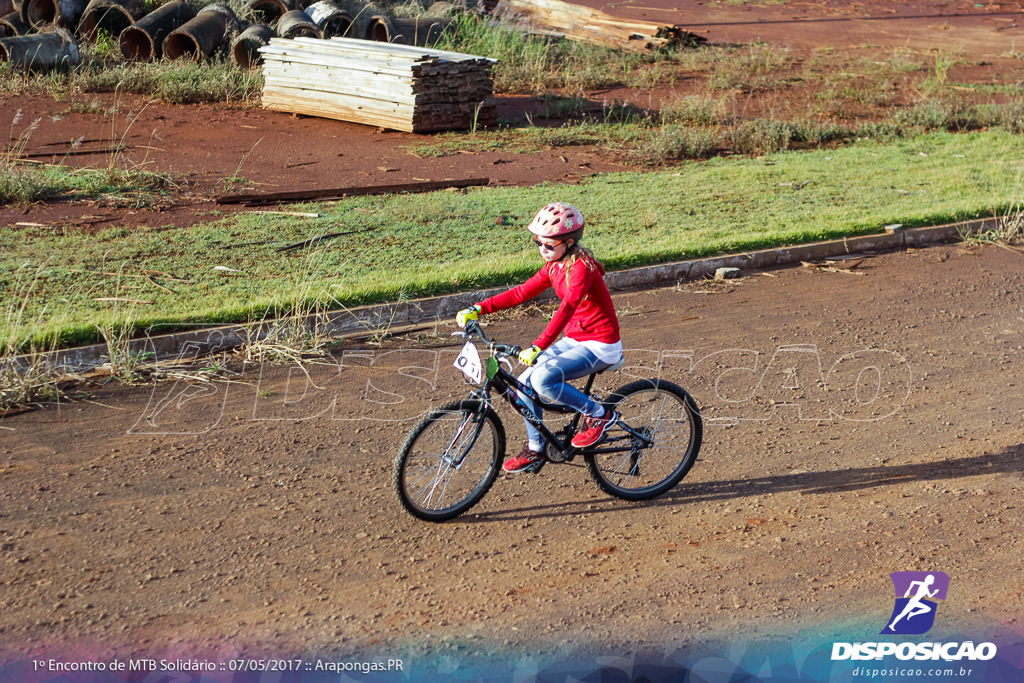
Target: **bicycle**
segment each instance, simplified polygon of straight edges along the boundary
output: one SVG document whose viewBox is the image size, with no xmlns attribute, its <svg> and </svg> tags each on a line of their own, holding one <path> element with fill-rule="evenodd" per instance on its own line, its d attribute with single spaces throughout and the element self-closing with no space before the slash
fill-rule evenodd
<svg viewBox="0 0 1024 683">
<path fill-rule="evenodd" d="M 645 500 L 664 494 L 678 483 L 694 465 L 702 442 L 702 419 L 695 401 L 682 387 L 662 379 L 643 379 L 621 386 L 604 401 L 591 391 L 597 374 L 622 368 L 624 360 L 588 376 L 583 391 L 617 413 L 618 420 L 597 444 L 579 450 L 570 444 L 582 415 L 569 407 L 544 401 L 531 386 L 524 385 L 509 370 L 521 347 L 491 341 L 473 320 L 458 334 L 468 339 L 454 365 L 476 386 L 464 400 L 451 402 L 428 413 L 406 436 L 393 465 L 393 487 L 403 507 L 412 515 L 425 521 L 442 522 L 460 515 L 480 501 L 494 483 L 505 456 L 505 429 L 490 397 L 493 390 L 542 433 L 546 440 L 545 459 L 532 467 L 536 473 L 547 463 L 564 463 L 582 455 L 596 484 L 609 495 L 632 501 Z M 576 413 L 566 426 L 555 432 L 532 412 L 516 391 L 529 396 L 544 409 L 558 413 Z M 482 363 L 474 337 L 491 352 Z"/>
</svg>

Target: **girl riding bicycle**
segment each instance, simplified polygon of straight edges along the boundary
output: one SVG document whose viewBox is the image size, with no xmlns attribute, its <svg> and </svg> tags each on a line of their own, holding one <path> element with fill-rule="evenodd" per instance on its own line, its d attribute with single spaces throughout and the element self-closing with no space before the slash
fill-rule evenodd
<svg viewBox="0 0 1024 683">
<path fill-rule="evenodd" d="M 622 348 L 618 323 L 611 297 L 603 279 L 604 268 L 581 243 L 585 218 L 575 206 L 555 201 L 541 209 L 528 226 L 545 262 L 538 272 L 521 285 L 482 301 L 458 313 L 455 321 L 461 326 L 485 314 L 513 307 L 533 298 L 551 287 L 562 302 L 544 330 L 532 346 L 519 353 L 519 360 L 529 367 L 518 378 L 533 387 L 543 399 L 571 407 L 584 414 L 583 426 L 571 441 L 572 447 L 585 448 L 600 442 L 608 428 L 615 424 L 617 416 L 567 382 L 607 368 L 622 359 Z M 520 454 L 504 462 L 503 469 L 508 472 L 528 471 L 544 460 L 544 438 L 536 428 L 526 421 L 528 439 Z M 541 407 L 527 396 L 519 395 L 534 413 L 541 418 Z"/>
</svg>

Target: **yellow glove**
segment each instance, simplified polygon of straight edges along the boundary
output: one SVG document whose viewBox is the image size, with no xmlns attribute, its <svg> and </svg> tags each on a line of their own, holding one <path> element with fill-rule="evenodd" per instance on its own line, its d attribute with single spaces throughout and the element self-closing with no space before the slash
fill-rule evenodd
<svg viewBox="0 0 1024 683">
<path fill-rule="evenodd" d="M 458 312 L 455 319 L 459 327 L 464 327 L 470 321 L 478 319 L 481 308 L 479 304 L 476 304 L 471 307 Z"/>
<path fill-rule="evenodd" d="M 542 349 L 536 345 L 532 345 L 531 347 L 524 349 L 519 353 L 518 358 L 524 365 L 530 366 L 534 365 L 538 356 L 542 353 Z"/>
</svg>

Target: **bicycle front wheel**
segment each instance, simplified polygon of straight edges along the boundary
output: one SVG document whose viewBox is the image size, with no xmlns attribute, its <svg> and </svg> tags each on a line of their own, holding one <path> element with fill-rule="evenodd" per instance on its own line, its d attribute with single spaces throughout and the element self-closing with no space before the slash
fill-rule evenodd
<svg viewBox="0 0 1024 683">
<path fill-rule="evenodd" d="M 423 520 L 439 522 L 458 516 L 476 504 L 487 492 L 497 476 L 505 450 L 505 435 L 502 423 L 492 409 L 480 401 L 465 400 L 448 404 L 429 413 L 410 431 L 395 460 L 393 475 L 394 488 L 402 505 L 409 513 Z"/>
<path fill-rule="evenodd" d="M 640 380 L 620 388 L 610 396 L 606 406 L 620 414 L 620 422 L 609 429 L 603 443 L 585 455 L 591 476 L 604 492 L 628 500 L 642 500 L 659 496 L 674 487 L 687 473 L 696 461 L 702 440 L 702 420 L 696 403 L 682 387 L 663 380 Z"/>
</svg>

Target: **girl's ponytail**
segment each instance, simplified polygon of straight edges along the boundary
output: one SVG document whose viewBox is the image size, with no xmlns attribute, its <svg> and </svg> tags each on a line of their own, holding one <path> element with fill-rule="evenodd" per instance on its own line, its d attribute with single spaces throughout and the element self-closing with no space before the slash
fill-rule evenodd
<svg viewBox="0 0 1024 683">
<path fill-rule="evenodd" d="M 571 271 L 574 264 L 578 261 L 582 261 L 588 270 L 596 270 L 598 267 L 597 261 L 593 254 L 588 248 L 584 247 L 575 241 L 573 245 L 563 258 L 565 276 L 567 285 L 569 284 Z"/>
</svg>

